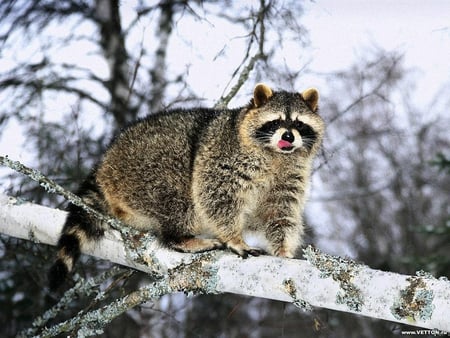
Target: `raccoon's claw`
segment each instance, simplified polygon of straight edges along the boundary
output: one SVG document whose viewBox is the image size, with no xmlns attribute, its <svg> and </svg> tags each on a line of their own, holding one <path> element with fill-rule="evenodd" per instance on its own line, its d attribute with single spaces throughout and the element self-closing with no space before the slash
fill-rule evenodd
<svg viewBox="0 0 450 338">
<path fill-rule="evenodd" d="M 265 255 L 267 253 L 263 250 L 258 248 L 250 248 L 250 250 L 246 250 L 246 253 L 249 255 L 254 256 L 256 257 L 261 255 Z M 246 258 L 249 256 L 245 257 Z"/>
<path fill-rule="evenodd" d="M 254 256 L 256 257 L 262 255 L 266 253 L 264 250 L 258 248 L 254 248 L 248 247 L 247 248 L 237 247 L 228 246 L 228 247 L 231 251 L 244 259 L 248 258 L 250 254 L 250 256 Z"/>
</svg>

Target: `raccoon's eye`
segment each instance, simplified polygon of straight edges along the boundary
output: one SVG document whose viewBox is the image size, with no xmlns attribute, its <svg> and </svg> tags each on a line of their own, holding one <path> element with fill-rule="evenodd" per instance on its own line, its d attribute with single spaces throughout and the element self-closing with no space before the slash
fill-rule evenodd
<svg viewBox="0 0 450 338">
<path fill-rule="evenodd" d="M 275 120 L 264 123 L 260 128 L 256 130 L 254 136 L 258 139 L 259 139 L 264 142 L 268 142 L 270 141 L 270 137 L 279 129 L 281 125 L 281 121 L 279 120 Z"/>
<path fill-rule="evenodd" d="M 294 122 L 294 128 L 299 132 L 301 136 L 306 137 L 314 138 L 316 135 L 316 134 L 312 127 L 310 126 L 309 125 L 297 120 L 297 121 Z"/>
<path fill-rule="evenodd" d="M 298 130 L 299 131 L 304 127 L 304 123 L 301 121 L 298 120 L 294 121 L 294 128 Z"/>
<path fill-rule="evenodd" d="M 281 122 L 280 120 L 274 120 L 266 123 L 259 129 L 259 131 L 264 133 L 268 133 L 272 134 L 273 133 L 278 129 L 280 128 Z"/>
<path fill-rule="evenodd" d="M 276 120 L 269 122 L 269 125 L 275 130 L 279 128 L 280 128 L 281 122 L 280 120 Z"/>
</svg>

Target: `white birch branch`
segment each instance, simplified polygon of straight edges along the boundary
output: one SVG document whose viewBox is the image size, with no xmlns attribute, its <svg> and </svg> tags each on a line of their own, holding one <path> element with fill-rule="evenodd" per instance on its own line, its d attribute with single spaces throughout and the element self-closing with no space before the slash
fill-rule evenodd
<svg viewBox="0 0 450 338">
<path fill-rule="evenodd" d="M 319 307 L 331 309 L 437 330 L 450 331 L 450 282 L 445 278 L 437 279 L 425 273 L 419 273 L 415 276 L 409 276 L 375 270 L 353 262 L 321 253 L 310 247 L 304 250 L 306 260 L 284 259 L 269 256 L 255 257 L 242 259 L 230 253 L 219 251 L 200 254 L 183 254 L 158 247 L 153 238 L 141 238 L 140 245 L 136 250 L 126 248 L 118 232 L 111 230 L 103 240 L 82 252 L 146 272 L 163 276 L 169 274 L 171 278 L 165 279 L 178 285 L 168 285 L 166 290 L 192 292 L 202 291 L 219 293 L 228 292 L 290 302 L 304 309 Z M 65 212 L 18 200 L 4 195 L 0 195 L 0 232 L 12 236 L 46 244 L 55 245 L 65 218 Z"/>
</svg>

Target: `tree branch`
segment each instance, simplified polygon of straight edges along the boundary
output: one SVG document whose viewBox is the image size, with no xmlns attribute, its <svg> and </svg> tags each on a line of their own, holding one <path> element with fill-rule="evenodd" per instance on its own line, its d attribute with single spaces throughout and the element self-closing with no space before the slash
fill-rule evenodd
<svg viewBox="0 0 450 338">
<path fill-rule="evenodd" d="M 232 75 L 230 82 L 235 78 L 239 70 L 245 63 L 249 57 L 251 48 L 256 39 L 258 42 L 258 50 L 250 59 L 247 65 L 242 70 L 239 75 L 237 82 L 230 90 L 228 94 L 222 96 L 215 105 L 214 108 L 226 108 L 230 102 L 239 91 L 242 86 L 248 79 L 252 70 L 254 69 L 257 61 L 266 59 L 267 57 L 264 51 L 265 35 L 265 23 L 264 21 L 270 8 L 271 4 L 266 4 L 266 0 L 260 0 L 260 6 L 252 32 L 250 34 L 251 38 L 244 59 Z M 257 32 L 259 27 L 259 34 Z"/>
<path fill-rule="evenodd" d="M 100 213 L 86 204 L 84 202 L 80 197 L 66 190 L 61 186 L 38 171 L 34 169 L 29 168 L 17 161 L 10 160 L 7 156 L 0 156 L 0 164 L 8 167 L 27 176 L 38 183 L 49 193 L 55 193 L 62 196 L 67 200 L 76 205 L 82 208 L 87 212 L 92 214 L 100 220 L 108 224 L 114 229 L 119 231 L 122 235 L 126 236 L 135 235 L 136 231 L 128 227 L 117 219 L 106 216 Z"/>
<path fill-rule="evenodd" d="M 94 277 L 88 282 L 83 279 L 79 280 L 70 290 L 67 290 L 58 303 L 48 310 L 41 316 L 38 316 L 33 322 L 32 327 L 22 331 L 17 336 L 17 338 L 36 336 L 41 328 L 45 327 L 48 321 L 57 317 L 62 309 L 68 308 L 73 301 L 82 295 L 88 296 L 99 291 L 98 286 L 110 278 L 120 274 L 125 274 L 130 275 L 130 270 L 116 266 L 106 271 L 98 276 Z M 60 333 L 70 331 L 61 329 L 68 327 L 67 321 L 44 330 L 40 335 L 41 337 L 48 336 L 54 336 Z M 95 300 L 99 301 L 102 297 L 97 296 Z"/>
<path fill-rule="evenodd" d="M 222 251 L 216 251 L 198 254 L 184 254 L 160 248 L 154 239 L 149 238 L 136 249 L 141 259 L 137 263 L 115 231 L 110 231 L 100 244 L 83 250 L 82 252 L 158 276 L 157 282 L 99 310 L 98 314 L 120 313 L 151 298 L 158 297 L 163 294 L 180 291 L 191 293 L 216 293 L 229 292 L 290 302 L 305 309 L 320 307 L 342 311 L 433 329 L 450 331 L 448 316 L 450 309 L 450 282 L 445 279 L 437 279 L 425 273 L 419 273 L 415 276 L 408 276 L 375 270 L 348 260 L 324 254 L 311 247 L 306 248 L 304 253 L 305 260 L 284 259 L 268 256 L 248 258 L 244 260 L 232 254 Z M 30 203 L 23 203 L 14 198 L 0 196 L 0 231 L 8 235 L 51 245 L 55 244 L 65 218 L 65 212 L 48 208 Z"/>
</svg>

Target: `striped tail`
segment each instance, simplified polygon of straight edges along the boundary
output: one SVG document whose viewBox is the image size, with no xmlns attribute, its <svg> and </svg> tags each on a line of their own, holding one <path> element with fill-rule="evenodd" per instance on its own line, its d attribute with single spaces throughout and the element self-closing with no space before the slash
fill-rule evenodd
<svg viewBox="0 0 450 338">
<path fill-rule="evenodd" d="M 68 215 L 61 234 L 57 244 L 57 257 L 48 274 L 49 288 L 53 291 L 58 289 L 65 281 L 68 275 L 72 270 L 81 253 L 82 246 L 92 241 L 97 241 L 104 235 L 105 227 L 103 223 L 76 205 L 70 204 L 67 209 Z M 82 185 L 78 193 L 79 196 L 82 197 L 86 204 L 99 211 L 104 213 L 104 201 L 103 196 L 95 182 L 95 175 L 93 172 Z"/>
</svg>

